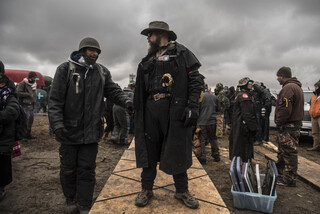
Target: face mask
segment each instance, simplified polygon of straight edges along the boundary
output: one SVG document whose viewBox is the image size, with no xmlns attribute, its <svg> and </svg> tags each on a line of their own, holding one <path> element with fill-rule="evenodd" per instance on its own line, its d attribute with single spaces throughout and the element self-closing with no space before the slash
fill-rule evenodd
<svg viewBox="0 0 320 214">
<path fill-rule="evenodd" d="M 35 80 L 31 79 L 28 79 L 28 82 L 31 84 L 35 83 Z"/>
</svg>

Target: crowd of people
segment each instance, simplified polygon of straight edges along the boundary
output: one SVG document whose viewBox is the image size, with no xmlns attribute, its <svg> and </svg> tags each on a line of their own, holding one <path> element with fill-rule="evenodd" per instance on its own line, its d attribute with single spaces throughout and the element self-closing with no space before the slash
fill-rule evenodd
<svg viewBox="0 0 320 214">
<path fill-rule="evenodd" d="M 290 67 L 282 67 L 277 71 L 276 76 L 282 88 L 275 103 L 268 88 L 264 84 L 245 77 L 239 80 L 237 86 L 228 87 L 218 82 L 213 92 L 205 82 L 205 77 L 198 71 L 202 64 L 189 49 L 177 42 L 177 35 L 170 29 L 168 24 L 162 21 L 153 21 L 140 33 L 146 37 L 149 45 L 148 53 L 139 64 L 135 83 L 131 83 L 123 90 L 113 81 L 109 69 L 96 62 L 101 52 L 100 44 L 95 38 L 87 37 L 80 41 L 78 50 L 71 52 L 67 61 L 58 66 L 51 88 L 48 105 L 50 127 L 60 145 L 59 151 L 60 161 L 60 179 L 63 193 L 66 200 L 65 213 L 88 213 L 92 205 L 92 199 L 95 182 L 95 172 L 98 143 L 103 136 L 120 145 L 128 145 L 128 132 L 134 133 L 135 141 L 136 164 L 138 168 L 142 168 L 141 179 L 141 191 L 135 199 L 135 206 L 145 207 L 153 196 L 153 186 L 157 171 L 157 163 L 160 162 L 159 169 L 172 176 L 176 190 L 174 197 L 190 208 L 195 209 L 199 206 L 198 200 L 189 192 L 187 171 L 192 164 L 192 150 L 197 149 L 196 155 L 202 165 L 207 163 L 205 146 L 210 142 L 213 161 L 220 162 L 219 141 L 224 135 L 229 134 L 229 156 L 230 160 L 235 156 L 240 156 L 244 162 L 254 157 L 253 147 L 269 140 L 269 120 L 272 104 L 276 105 L 275 121 L 277 125 L 279 150 L 277 166 L 279 171 L 279 185 L 296 186 L 297 164 L 297 148 L 303 114 L 303 95 L 300 82 L 293 76 Z M 1 61 L 0 86 L 0 174 L 0 198 L 4 198 L 5 192 L 4 187 L 12 181 L 11 156 L 14 139 L 15 121 L 19 114 L 19 102 L 25 111 L 27 123 L 26 139 L 35 139 L 31 132 L 34 104 L 36 100 L 36 72 L 31 72 L 16 88 L 4 73 L 4 66 Z M 319 94 L 320 81 L 315 84 L 315 91 L 311 101 L 310 113 L 312 117 L 314 144 L 312 150 L 319 149 Z M 197 141 L 197 145 L 192 146 L 193 139 Z"/>
</svg>

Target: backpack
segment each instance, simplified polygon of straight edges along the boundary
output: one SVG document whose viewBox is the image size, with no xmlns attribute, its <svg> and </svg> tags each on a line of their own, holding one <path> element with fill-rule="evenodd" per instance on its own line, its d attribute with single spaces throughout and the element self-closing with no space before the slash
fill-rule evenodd
<svg viewBox="0 0 320 214">
<path fill-rule="evenodd" d="M 15 122 L 15 141 L 21 140 L 26 137 L 27 131 L 27 125 L 26 114 L 22 106 L 20 104 L 19 107 L 19 115 Z"/>
</svg>

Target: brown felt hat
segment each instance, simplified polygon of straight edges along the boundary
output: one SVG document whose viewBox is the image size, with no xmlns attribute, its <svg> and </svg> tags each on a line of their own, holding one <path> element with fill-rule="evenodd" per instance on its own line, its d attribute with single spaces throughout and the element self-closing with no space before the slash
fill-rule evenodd
<svg viewBox="0 0 320 214">
<path fill-rule="evenodd" d="M 143 35 L 148 36 L 148 33 L 155 31 L 165 31 L 169 34 L 168 35 L 169 40 L 175 41 L 177 39 L 177 35 L 172 31 L 169 29 L 169 25 L 165 22 L 161 21 L 154 21 L 149 23 L 149 28 L 144 29 L 141 33 Z"/>
<path fill-rule="evenodd" d="M 289 78 L 293 77 L 292 76 L 291 68 L 289 67 L 284 67 L 286 66 L 282 67 L 277 71 L 277 76 L 281 76 Z"/>
</svg>

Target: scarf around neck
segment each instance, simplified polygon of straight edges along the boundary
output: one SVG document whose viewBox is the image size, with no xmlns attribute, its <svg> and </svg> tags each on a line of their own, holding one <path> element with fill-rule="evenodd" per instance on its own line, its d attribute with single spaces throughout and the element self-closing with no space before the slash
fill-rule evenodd
<svg viewBox="0 0 320 214">
<path fill-rule="evenodd" d="M 3 110 L 7 103 L 7 99 L 12 93 L 13 95 L 13 90 L 7 85 L 1 88 L 0 89 L 0 110 Z"/>
<path fill-rule="evenodd" d="M 29 82 L 27 78 L 24 78 L 23 81 L 27 84 L 31 86 L 32 90 L 36 90 L 37 86 L 37 83 L 36 82 L 32 83 L 29 83 Z"/>
</svg>

